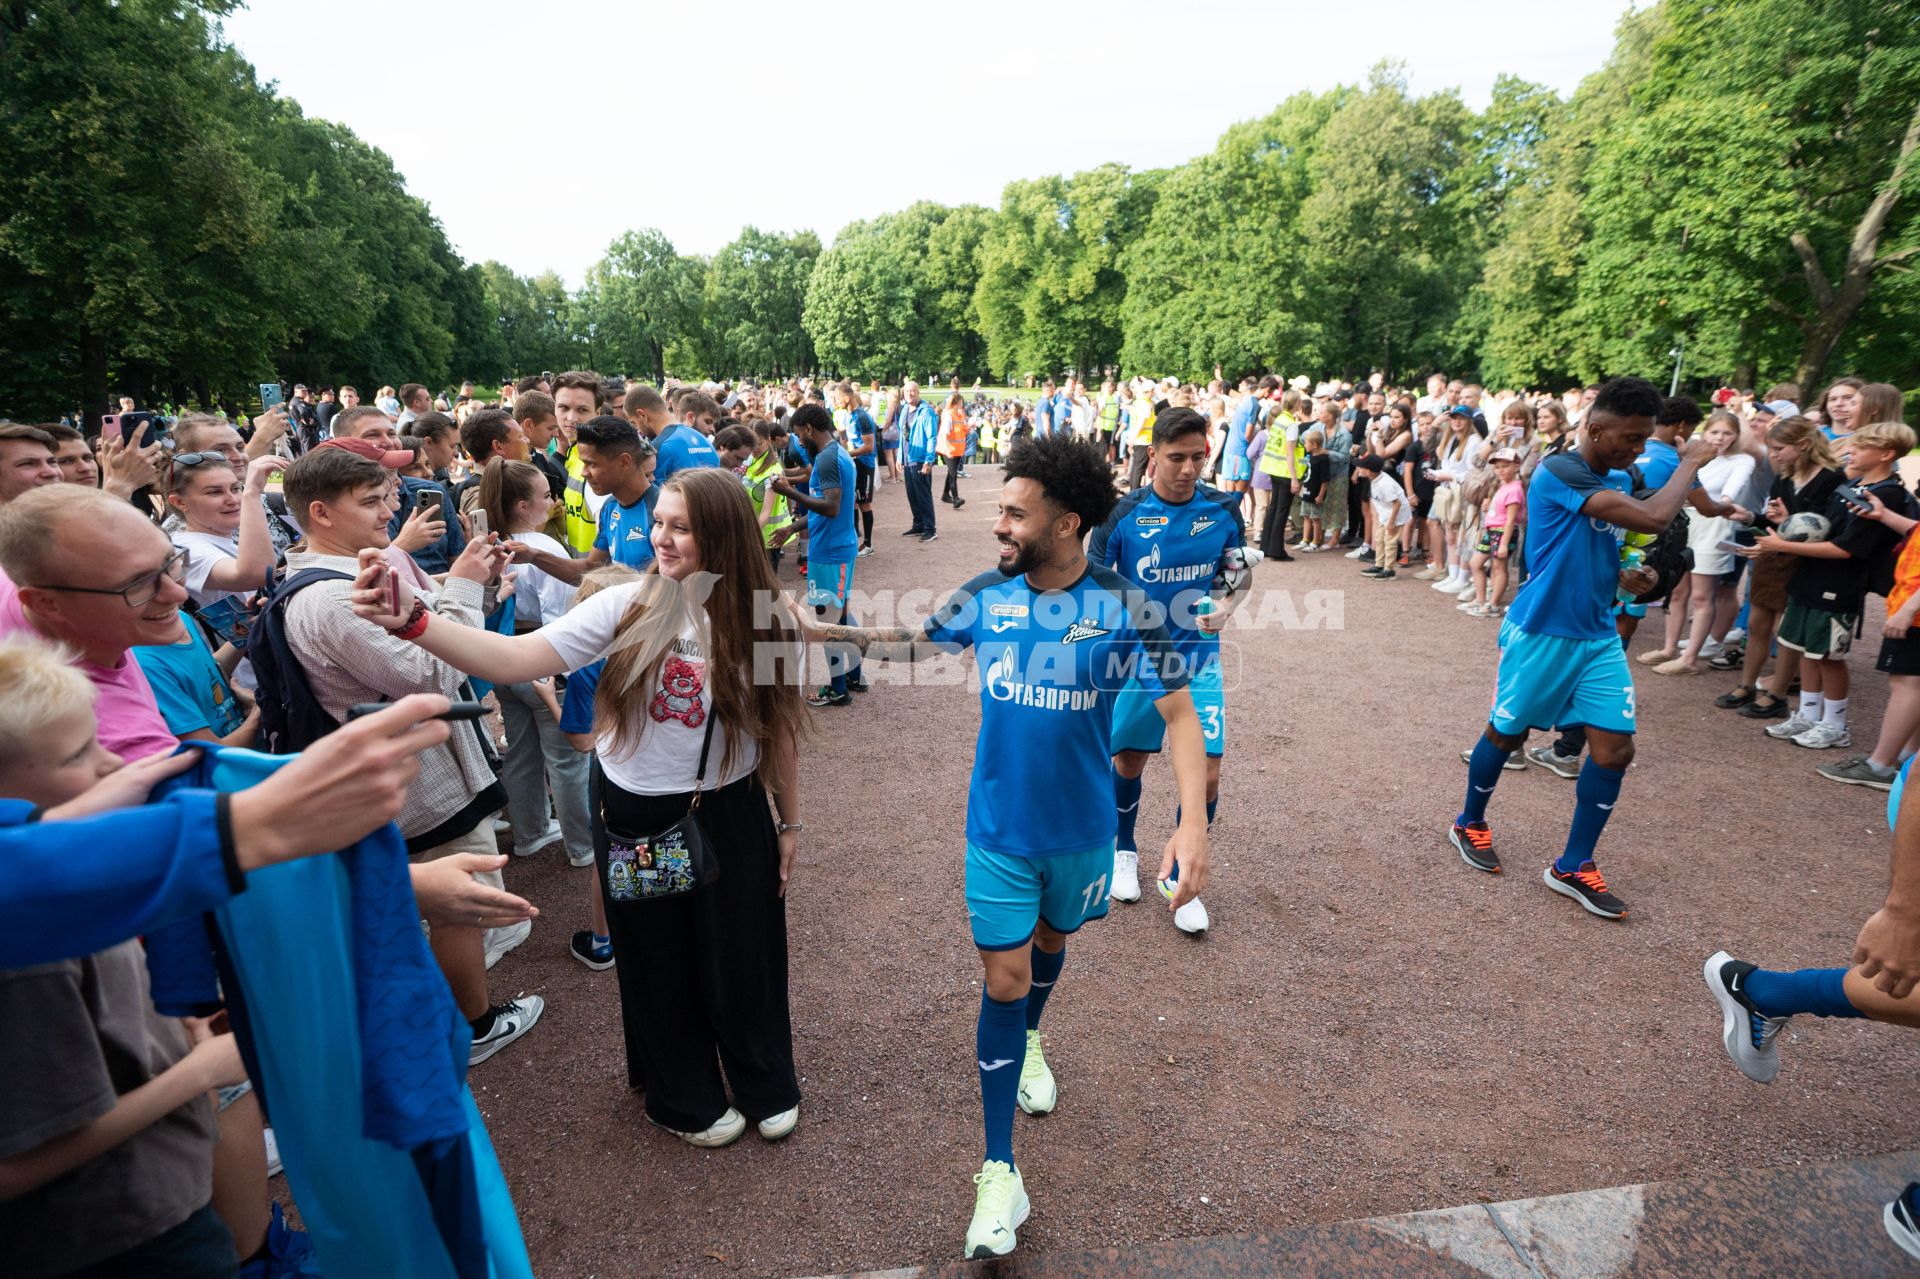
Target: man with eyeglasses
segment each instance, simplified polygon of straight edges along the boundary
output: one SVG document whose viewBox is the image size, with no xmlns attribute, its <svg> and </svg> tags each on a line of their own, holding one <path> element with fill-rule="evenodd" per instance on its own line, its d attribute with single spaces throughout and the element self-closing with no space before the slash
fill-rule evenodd
<svg viewBox="0 0 1920 1279">
<path fill-rule="evenodd" d="M 49 483 L 8 502 L 8 525 L 11 531 L 0 560 L 8 579 L 0 583 L 0 635 L 25 630 L 71 647 L 78 653 L 75 664 L 97 688 L 98 740 L 106 749 L 129 760 L 172 751 L 178 744 L 159 712 L 151 687 L 130 650 L 139 645 L 172 645 L 187 637 L 179 611 L 189 598 L 184 583 L 187 555 L 128 503 L 98 490 Z"/>
</svg>

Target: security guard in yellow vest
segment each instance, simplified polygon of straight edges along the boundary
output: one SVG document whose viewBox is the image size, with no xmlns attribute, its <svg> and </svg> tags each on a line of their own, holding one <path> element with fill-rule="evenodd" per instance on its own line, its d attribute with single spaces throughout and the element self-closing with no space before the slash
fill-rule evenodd
<svg viewBox="0 0 1920 1279">
<path fill-rule="evenodd" d="M 564 496 L 565 516 L 565 541 L 575 555 L 585 555 L 591 550 L 598 526 L 588 500 L 583 464 L 574 445 L 576 429 L 600 412 L 604 391 L 601 376 L 592 371 L 574 370 L 560 374 L 553 379 L 553 395 L 559 438 L 564 448 L 564 467 L 567 479 Z"/>
<path fill-rule="evenodd" d="M 1261 548 L 1267 558 L 1285 561 L 1292 559 L 1285 547 L 1286 527 L 1299 482 L 1305 473 L 1306 463 L 1299 422 L 1311 403 L 1301 391 L 1289 388 L 1282 397 L 1280 410 L 1267 425 L 1268 438 L 1258 465 L 1262 473 L 1272 477 L 1273 489 L 1262 534 Z"/>
</svg>

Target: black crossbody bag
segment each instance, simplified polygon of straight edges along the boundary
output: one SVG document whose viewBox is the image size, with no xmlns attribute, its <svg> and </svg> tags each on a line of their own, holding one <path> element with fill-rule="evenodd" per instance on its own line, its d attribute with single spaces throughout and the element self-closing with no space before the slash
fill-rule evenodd
<svg viewBox="0 0 1920 1279">
<path fill-rule="evenodd" d="M 607 818 L 603 800 L 600 814 L 609 839 L 605 889 L 610 905 L 684 896 L 714 883 L 720 875 L 720 866 L 706 839 L 698 817 L 716 716 L 709 712 L 697 773 L 695 791 L 686 816 L 652 835 L 631 835 L 614 828 Z"/>
</svg>

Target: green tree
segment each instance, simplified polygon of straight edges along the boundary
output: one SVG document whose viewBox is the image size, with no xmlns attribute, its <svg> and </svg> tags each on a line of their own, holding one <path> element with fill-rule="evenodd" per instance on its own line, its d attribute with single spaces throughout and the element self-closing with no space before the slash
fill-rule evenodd
<svg viewBox="0 0 1920 1279">
<path fill-rule="evenodd" d="M 832 245 L 818 257 L 809 279 L 802 320 L 824 369 L 862 378 L 895 378 L 915 367 L 914 356 L 919 341 L 911 263 L 897 255 L 888 232 L 893 214 L 875 220 L 853 224 L 841 231 Z"/>
<path fill-rule="evenodd" d="M 822 250 L 817 235 L 807 230 L 790 236 L 767 233 L 750 226 L 712 258 L 704 285 L 704 309 L 714 348 L 713 366 L 706 371 L 719 375 L 752 374 L 783 376 L 812 369 L 813 347 L 802 321 L 809 276 Z"/>
<path fill-rule="evenodd" d="M 1124 343 L 1122 363 L 1128 370 L 1202 377 L 1218 362 L 1231 374 L 1318 366 L 1322 337 L 1299 291 L 1303 245 L 1299 225 L 1301 206 L 1312 190 L 1311 162 L 1328 119 L 1350 91 L 1294 95 L 1264 118 L 1232 126 L 1213 151 L 1170 172 L 1142 235 L 1127 249 L 1121 264 L 1128 286 L 1121 312 Z"/>
<path fill-rule="evenodd" d="M 1127 282 L 1119 267 L 1123 252 L 1146 228 L 1163 173 L 1130 174 L 1124 166 L 1111 163 L 1072 177 L 1014 181 L 1005 188 L 1000 209 L 981 237 L 978 253 L 980 277 L 973 296 L 990 367 L 1005 377 L 1070 368 L 1089 372 L 1118 359 L 1121 348 L 1121 313 Z"/>
<path fill-rule="evenodd" d="M 243 367 L 262 372 L 303 308 L 275 295 L 300 273 L 276 233 L 284 187 L 251 159 L 233 124 L 253 86 L 244 62 L 213 46 L 209 22 L 231 6 L 139 0 L 112 5 L 18 2 L 0 8 L 0 100 L 14 106 L 0 115 L 0 260 L 8 287 L 0 302 L 0 361 L 0 394 L 22 414 L 50 413 L 81 403 L 93 421 L 106 405 L 112 369 L 135 394 L 148 393 L 184 360 L 190 377 L 226 376 Z M 63 356 L 37 367 L 20 360 L 50 351 Z"/>
<path fill-rule="evenodd" d="M 1305 300 L 1321 331 L 1321 366 L 1361 374 L 1376 366 L 1393 376 L 1400 370 L 1441 365 L 1449 354 L 1442 337 L 1457 320 L 1472 247 L 1471 223 L 1450 206 L 1454 173 L 1461 167 L 1472 116 L 1454 93 L 1411 98 L 1400 69 L 1384 65 L 1375 68 L 1366 90 L 1346 99 L 1327 121 L 1309 164 L 1313 190 L 1300 207 Z"/>
<path fill-rule="evenodd" d="M 696 335 L 701 313 L 705 266 L 697 259 L 680 255 L 662 232 L 649 228 L 624 233 L 613 241 L 604 257 L 589 272 L 586 283 L 575 302 L 579 314 L 572 328 L 585 353 L 608 369 L 648 370 L 656 383 L 666 378 L 668 350 Z"/>
</svg>

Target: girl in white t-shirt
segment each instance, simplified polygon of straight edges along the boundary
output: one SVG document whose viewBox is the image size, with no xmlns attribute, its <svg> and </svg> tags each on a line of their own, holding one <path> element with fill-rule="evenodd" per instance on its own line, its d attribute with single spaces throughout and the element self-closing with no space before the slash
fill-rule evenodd
<svg viewBox="0 0 1920 1279">
<path fill-rule="evenodd" d="M 1653 667 L 1654 673 L 1690 675 L 1704 671 L 1704 649 L 1710 637 L 1717 642 L 1730 627 L 1738 609 L 1736 555 L 1721 546 L 1733 537 L 1733 519 L 1688 511 L 1688 544 L 1694 560 L 1687 593 L 1676 592 L 1670 603 L 1670 637 L 1677 637 L 1678 621 L 1690 601 L 1692 609 L 1690 637 L 1684 652 Z M 1738 504 L 1755 469 L 1755 458 L 1737 446 L 1743 430 L 1737 418 L 1723 410 L 1716 411 L 1701 434 L 1716 446 L 1716 455 L 1700 468 L 1696 478 L 1708 496 L 1717 501 Z"/>
<path fill-rule="evenodd" d="M 594 845 L 588 798 L 589 758 L 570 747 L 559 727 L 559 715 L 548 702 L 556 693 L 528 680 L 497 686 L 507 748 L 501 772 L 516 855 L 529 856 L 561 839 L 570 864 L 581 868 L 594 864 Z M 495 458 L 488 462 L 478 486 L 476 511 L 484 515 L 490 530 L 561 559 L 570 558 L 569 549 L 543 531 L 554 505 L 546 475 L 531 463 Z M 515 568 L 513 633 L 529 634 L 565 615 L 576 588 L 529 562 Z M 558 825 L 549 817 L 549 789 Z"/>
<path fill-rule="evenodd" d="M 506 636 L 436 620 L 402 586 L 400 616 L 388 611 L 389 570 L 368 555 L 355 589 L 355 611 L 466 672 L 502 686 L 602 664 L 593 706 L 597 752 L 592 773 L 596 860 L 619 975 L 630 1087 L 644 1087 L 648 1118 L 698 1146 L 721 1146 L 737 1138 L 751 1118 L 767 1140 L 782 1138 L 797 1124 L 799 1096 L 792 1058 L 784 897 L 800 830 L 796 744 L 808 721 L 801 694 L 803 648 L 799 629 L 769 565 L 752 505 L 737 477 L 713 467 L 678 471 L 658 494 L 652 539 L 657 560 L 642 582 L 602 590 L 535 632 Z M 650 898 L 641 895 L 639 849 L 646 837 L 684 819 L 693 811 L 721 869 L 717 881 L 688 893 Z M 711 750 L 703 773 L 699 757 L 711 728 Z"/>
<path fill-rule="evenodd" d="M 286 467 L 285 460 L 271 455 L 248 463 L 243 480 L 221 452 L 190 452 L 172 457 L 165 466 L 167 507 L 181 517 L 184 527 L 171 535 L 175 546 L 187 554 L 185 585 L 199 613 L 224 642 L 244 646 L 248 615 L 247 599 L 262 587 L 276 560 L 263 499 L 269 477 Z"/>
</svg>

